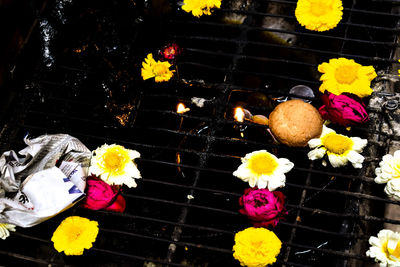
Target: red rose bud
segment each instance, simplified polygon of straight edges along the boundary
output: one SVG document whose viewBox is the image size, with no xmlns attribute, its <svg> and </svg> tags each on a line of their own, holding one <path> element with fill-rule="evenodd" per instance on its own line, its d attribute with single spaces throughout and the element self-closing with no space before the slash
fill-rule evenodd
<svg viewBox="0 0 400 267">
<path fill-rule="evenodd" d="M 351 94 L 347 94 L 335 95 L 334 94 L 325 92 L 321 97 L 324 105 L 320 107 L 319 111 L 321 115 L 325 120 L 329 120 L 333 123 L 335 123 L 346 127 L 351 125 L 360 124 L 368 122 L 369 117 L 366 111 L 365 106 L 361 99 L 356 96 Z"/>
<path fill-rule="evenodd" d="M 110 208 L 114 211 L 123 212 L 125 208 L 125 201 L 122 196 L 119 195 L 119 186 L 111 186 L 95 176 L 91 176 L 87 177 L 86 184 L 86 191 L 87 197 L 83 201 L 82 206 L 88 209 L 97 210 Z M 119 198 L 122 197 L 123 201 Z M 113 204 L 118 201 L 115 205 Z"/>
<path fill-rule="evenodd" d="M 282 220 L 287 213 L 287 212 L 284 206 L 284 201 L 285 197 L 283 193 L 278 191 L 274 191 L 272 192 L 267 189 L 259 189 L 257 187 L 246 189 L 243 196 L 239 200 L 239 204 L 241 208 L 239 212 L 247 216 L 252 222 L 255 227 L 266 227 L 271 226 L 275 227 L 281 218 Z"/>
<path fill-rule="evenodd" d="M 173 43 L 171 44 L 169 44 L 164 47 L 159 51 L 160 59 L 160 60 L 169 61 L 175 60 L 177 56 L 181 53 L 181 49 L 177 44 Z"/>
<path fill-rule="evenodd" d="M 124 212 L 124 211 L 126 207 L 126 202 L 124 197 L 120 194 L 118 194 L 117 197 L 113 203 L 109 206 L 104 209 L 108 211 L 120 212 Z"/>
</svg>

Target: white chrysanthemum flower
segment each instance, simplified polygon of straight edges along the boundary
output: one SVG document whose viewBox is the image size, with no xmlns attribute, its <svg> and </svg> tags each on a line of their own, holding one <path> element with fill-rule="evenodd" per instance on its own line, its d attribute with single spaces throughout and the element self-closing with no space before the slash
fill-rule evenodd
<svg viewBox="0 0 400 267">
<path fill-rule="evenodd" d="M 377 237 L 371 236 L 369 242 L 371 246 L 366 253 L 366 255 L 372 258 L 375 258 L 375 261 L 380 263 L 380 267 L 400 267 L 400 243 L 399 245 L 400 237 L 400 233 L 385 229 L 379 232 Z"/>
<path fill-rule="evenodd" d="M 93 155 L 91 160 L 91 164 L 89 172 L 101 178 L 102 180 L 111 185 L 120 185 L 125 184 L 129 187 L 136 187 L 137 185 L 134 178 L 138 179 L 141 178 L 141 174 L 133 160 L 140 157 L 140 153 L 135 150 L 131 150 L 127 149 L 122 146 L 113 144 L 114 145 L 109 145 L 105 144 L 93 151 Z"/>
<path fill-rule="evenodd" d="M 383 156 L 378 168 L 375 169 L 376 176 L 375 181 L 376 183 L 381 184 L 387 183 L 384 191 L 390 196 L 396 199 L 400 200 L 400 150 L 395 151 L 393 156 L 389 154 Z"/>
<path fill-rule="evenodd" d="M 0 238 L 4 240 L 10 235 L 10 231 L 14 232 L 16 231 L 15 228 L 16 226 L 12 224 L 4 223 L 0 223 Z"/>
<path fill-rule="evenodd" d="M 286 158 L 278 158 L 265 150 L 259 150 L 245 155 L 245 157 L 241 159 L 242 163 L 234 173 L 233 171 L 233 175 L 241 179 L 246 182 L 248 182 L 251 187 L 265 188 L 267 187 L 271 192 L 278 188 L 285 186 L 285 179 L 286 181 L 285 173 L 289 172 L 295 165 Z"/>
<path fill-rule="evenodd" d="M 361 168 L 364 160 L 364 157 L 360 154 L 364 148 L 367 144 L 367 140 L 356 137 L 348 137 L 344 135 L 338 134 L 333 130 L 329 128 L 324 125 L 320 138 L 311 139 L 308 143 L 309 147 L 314 150 L 312 150 L 308 153 L 308 157 L 310 160 L 314 160 L 323 158 L 327 153 L 329 161 L 334 168 L 339 167 L 347 165 L 349 161 L 355 168 Z"/>
</svg>

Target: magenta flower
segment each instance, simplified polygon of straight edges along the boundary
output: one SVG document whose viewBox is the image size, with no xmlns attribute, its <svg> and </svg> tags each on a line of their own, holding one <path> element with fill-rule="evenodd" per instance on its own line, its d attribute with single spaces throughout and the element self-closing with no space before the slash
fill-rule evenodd
<svg viewBox="0 0 400 267">
<path fill-rule="evenodd" d="M 370 119 L 366 111 L 365 106 L 361 99 L 356 96 L 351 94 L 347 94 L 335 95 L 331 93 L 325 92 L 321 97 L 324 105 L 320 107 L 319 111 L 321 115 L 325 120 L 329 120 L 333 123 L 335 123 L 346 127 L 352 125 L 365 123 Z"/>
<path fill-rule="evenodd" d="M 241 208 L 239 212 L 247 216 L 252 222 L 255 227 L 266 227 L 271 226 L 275 227 L 281 218 L 282 219 L 287 212 L 284 206 L 284 201 L 285 197 L 283 193 L 278 191 L 274 191 L 272 192 L 267 189 L 259 189 L 256 187 L 246 189 L 243 196 L 239 200 L 239 204 Z"/>
<path fill-rule="evenodd" d="M 102 209 L 114 211 L 119 212 L 124 212 L 126 204 L 125 200 L 119 193 L 119 186 L 113 185 L 109 185 L 99 178 L 94 175 L 87 177 L 86 185 L 87 183 L 86 190 L 87 197 L 83 201 L 82 206 L 87 209 L 98 210 Z"/>
</svg>

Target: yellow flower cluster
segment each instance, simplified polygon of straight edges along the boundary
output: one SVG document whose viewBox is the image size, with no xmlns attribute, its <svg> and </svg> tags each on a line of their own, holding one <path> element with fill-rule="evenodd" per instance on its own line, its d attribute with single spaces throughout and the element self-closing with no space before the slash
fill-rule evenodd
<svg viewBox="0 0 400 267">
<path fill-rule="evenodd" d="M 377 75 L 373 66 L 363 66 L 350 59 L 340 58 L 329 59 L 329 63 L 324 62 L 318 66 L 318 71 L 324 74 L 319 78 L 323 82 L 319 89 L 323 93 L 327 91 L 333 94 L 338 95 L 345 93 L 352 93 L 362 98 L 370 95 L 373 91 L 370 86 L 371 82 Z"/>
<path fill-rule="evenodd" d="M 280 253 L 281 246 L 282 244 L 278 237 L 271 231 L 267 229 L 263 228 L 257 228 L 251 227 L 239 232 L 235 236 L 235 244 L 233 247 L 234 254 L 233 255 L 235 259 L 239 260 L 242 266 L 256 267 L 260 267 L 268 265 L 274 263 L 278 254 Z"/>
<path fill-rule="evenodd" d="M 221 4 L 221 0 L 185 0 L 183 1 L 184 5 L 182 7 L 183 10 L 189 13 L 191 12 L 193 16 L 199 17 L 203 15 L 203 14 L 207 15 L 211 15 L 211 11 L 209 11 L 213 8 L 220 8 Z"/>
<path fill-rule="evenodd" d="M 342 0 L 299 0 L 295 11 L 295 15 L 299 23 L 307 29 L 320 32 L 329 30 L 335 28 L 342 18 L 343 12 Z"/>
<path fill-rule="evenodd" d="M 172 65 L 169 62 L 165 61 L 164 62 L 160 61 L 155 61 L 152 54 L 150 53 L 142 64 L 141 74 L 144 81 L 145 80 L 146 80 L 154 77 L 156 82 L 160 82 L 167 81 L 171 79 L 174 71 L 169 69 Z"/>
<path fill-rule="evenodd" d="M 84 250 L 85 249 L 89 249 L 92 247 L 92 243 L 95 241 L 99 230 L 98 227 L 98 223 L 95 221 L 90 221 L 89 219 L 77 216 L 70 216 L 63 220 L 54 232 L 51 240 L 53 241 L 55 249 L 59 252 L 65 251 L 63 252 L 67 255 L 82 255 Z"/>
</svg>

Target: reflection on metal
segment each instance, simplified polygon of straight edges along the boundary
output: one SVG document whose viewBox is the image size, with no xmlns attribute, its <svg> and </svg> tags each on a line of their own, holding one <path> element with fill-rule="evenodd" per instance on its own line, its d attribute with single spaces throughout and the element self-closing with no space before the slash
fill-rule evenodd
<svg viewBox="0 0 400 267">
<path fill-rule="evenodd" d="M 224 16 L 222 20 L 226 23 L 231 24 L 243 24 L 243 23 L 247 16 L 244 14 L 236 13 L 235 11 L 247 11 L 250 5 L 251 1 L 249 0 L 234 0 L 229 3 L 227 7 L 228 9 L 233 11 L 228 13 Z"/>
<path fill-rule="evenodd" d="M 272 15 L 270 16 L 264 16 L 262 23 L 262 27 L 268 30 L 263 32 L 265 36 L 271 39 L 275 42 L 282 43 L 287 45 L 291 45 L 297 43 L 297 36 L 293 34 L 285 33 L 288 32 L 294 32 L 296 24 L 289 20 L 283 17 L 276 17 L 285 14 L 292 14 L 293 12 L 292 6 L 288 5 L 284 5 L 277 3 L 268 3 L 268 7 L 265 13 Z"/>
<path fill-rule="evenodd" d="M 303 85 L 299 85 L 292 87 L 289 92 L 292 96 L 290 96 L 290 99 L 300 99 L 307 103 L 309 103 L 313 100 L 310 100 L 315 97 L 315 96 L 312 89 L 310 87 Z"/>
</svg>

